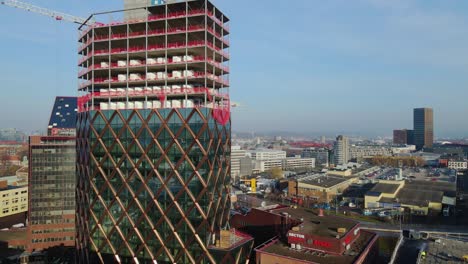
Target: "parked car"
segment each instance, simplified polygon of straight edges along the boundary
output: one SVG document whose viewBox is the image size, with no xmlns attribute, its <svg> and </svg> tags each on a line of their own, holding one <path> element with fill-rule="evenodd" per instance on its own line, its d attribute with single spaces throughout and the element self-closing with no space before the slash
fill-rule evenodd
<svg viewBox="0 0 468 264">
<path fill-rule="evenodd" d="M 368 216 L 372 216 L 373 212 L 371 210 L 365 209 L 363 213 L 363 215 Z"/>
<path fill-rule="evenodd" d="M 392 214 L 388 211 L 383 211 L 379 212 L 378 216 L 381 217 L 387 217 L 391 215 Z"/>
</svg>

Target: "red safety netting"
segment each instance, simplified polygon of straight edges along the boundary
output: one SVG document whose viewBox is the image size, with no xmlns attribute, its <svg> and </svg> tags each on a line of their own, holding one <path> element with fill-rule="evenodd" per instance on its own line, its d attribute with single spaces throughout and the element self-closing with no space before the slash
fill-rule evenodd
<svg viewBox="0 0 468 264">
<path fill-rule="evenodd" d="M 166 100 L 167 96 L 175 95 L 192 94 L 206 94 L 207 100 L 214 105 L 214 110 L 213 115 L 216 120 L 220 123 L 224 125 L 229 121 L 230 115 L 230 102 L 228 94 L 220 93 L 216 91 L 213 91 L 208 88 L 199 87 L 201 88 L 188 88 L 172 89 L 169 91 L 143 91 L 145 90 L 139 91 L 132 90 L 118 91 L 92 92 L 84 96 L 78 97 L 78 111 L 82 112 L 87 110 L 87 103 L 93 98 L 99 99 L 106 98 L 138 97 L 145 96 L 153 96 L 157 97 L 163 105 Z M 221 106 L 213 102 L 215 96 L 224 100 Z M 98 106 L 95 106 L 94 109 L 98 111 Z"/>
<path fill-rule="evenodd" d="M 123 79 L 119 80 L 118 77 L 104 78 L 97 78 L 81 83 L 79 87 L 81 90 L 89 86 L 94 82 L 95 84 L 112 83 L 119 83 L 123 85 L 127 83 L 133 83 L 149 81 L 173 80 L 179 80 L 177 79 L 183 80 L 188 79 L 207 78 L 211 80 L 219 83 L 226 87 L 229 86 L 229 80 L 212 74 L 206 74 L 202 72 L 194 72 L 193 75 L 187 76 L 175 76 L 169 73 L 162 77 L 158 78 L 158 76 L 154 77 L 154 76 L 147 78 L 146 76 L 142 75 L 135 79 Z"/>
<path fill-rule="evenodd" d="M 191 10 L 187 12 L 183 11 L 171 12 L 167 14 L 160 14 L 152 15 L 148 16 L 148 21 L 155 21 L 159 20 L 179 18 L 181 17 L 199 15 L 204 15 L 205 13 L 214 21 L 220 26 L 224 28 L 224 30 L 229 31 L 229 27 L 227 24 L 223 24 L 221 20 L 215 16 L 213 12 L 209 10 L 207 11 L 204 9 L 197 9 L 195 10 Z M 125 22 L 118 22 L 106 23 L 108 24 L 98 22 L 88 27 L 81 33 L 79 37 L 80 39 L 86 35 L 91 29 L 95 28 L 99 28 L 119 25 L 123 25 L 127 23 L 139 23 L 147 21 L 143 19 L 139 19 L 137 20 L 132 20 Z"/>
<path fill-rule="evenodd" d="M 224 126 L 225 125 L 229 122 L 230 118 L 230 112 L 231 114 L 230 107 L 230 101 L 228 100 L 226 101 L 224 101 L 224 105 L 219 105 L 215 104 L 213 111 L 213 116 L 216 121 L 220 124 Z"/>
<path fill-rule="evenodd" d="M 145 46 L 133 46 L 128 48 L 114 48 L 110 50 L 106 49 L 97 50 L 88 54 L 80 59 L 78 64 L 80 65 L 94 55 L 100 55 L 117 54 L 131 52 L 153 51 L 166 49 L 177 49 L 189 47 L 199 47 L 205 45 L 213 49 L 220 54 L 229 60 L 229 53 L 225 51 L 220 47 L 215 46 L 212 42 L 207 42 L 200 40 L 202 41 L 191 41 L 187 43 L 183 42 L 179 42 L 167 43 L 167 47 L 163 44 L 149 45 L 147 49 Z"/>
<path fill-rule="evenodd" d="M 230 70 L 228 66 L 224 65 L 221 63 L 217 62 L 210 58 L 206 59 L 202 56 L 193 56 L 190 60 L 180 61 L 175 61 L 171 58 L 167 58 L 167 60 L 163 62 L 148 63 L 143 59 L 140 64 L 129 65 L 125 65 L 119 66 L 118 63 L 114 62 L 107 66 L 103 66 L 100 64 L 91 65 L 91 66 L 80 71 L 78 75 L 80 77 L 88 73 L 92 70 L 106 69 L 125 68 L 135 68 L 139 67 L 152 66 L 168 64 L 181 64 L 201 62 L 205 62 L 205 61 L 214 66 L 221 69 L 225 73 L 229 73 Z"/>
</svg>

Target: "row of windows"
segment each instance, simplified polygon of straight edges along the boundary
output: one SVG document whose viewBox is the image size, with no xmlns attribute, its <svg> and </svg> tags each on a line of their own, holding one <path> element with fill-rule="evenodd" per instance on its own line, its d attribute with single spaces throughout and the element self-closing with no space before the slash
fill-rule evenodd
<svg viewBox="0 0 468 264">
<path fill-rule="evenodd" d="M 71 163 L 66 166 L 68 164 L 58 164 L 54 166 L 46 166 L 48 167 L 36 165 L 32 165 L 32 172 L 37 173 L 44 172 L 42 173 L 48 172 L 46 173 L 57 172 L 61 172 L 61 175 L 62 173 L 67 171 L 70 172 L 74 172 L 75 166 L 75 164 L 71 164 Z"/>
<path fill-rule="evenodd" d="M 34 225 L 54 224 L 73 223 L 75 222 L 74 219 L 48 219 L 51 217 L 47 217 L 47 219 L 38 219 L 41 217 L 31 217 L 31 224 Z"/>
<path fill-rule="evenodd" d="M 52 189 L 47 190 L 41 190 L 36 193 L 31 194 L 31 200 L 36 201 L 34 202 L 40 201 L 47 202 L 47 201 L 51 202 L 55 202 L 58 200 L 72 201 L 75 200 L 75 190 L 67 189 L 64 193 L 62 189 L 60 193 L 59 190 Z M 52 194 L 49 192 L 56 192 L 58 193 Z"/>
<path fill-rule="evenodd" d="M 31 211 L 31 215 L 42 216 L 47 216 L 58 215 L 56 214 L 62 215 L 64 210 L 66 211 L 75 209 L 75 205 L 74 203 L 69 205 L 64 205 L 60 204 L 47 206 L 36 206 L 32 205 Z"/>
<path fill-rule="evenodd" d="M 24 194 L 28 193 L 27 192 L 27 190 L 25 190 L 20 192 L 16 192 L 13 194 L 12 192 L 11 194 L 16 196 L 17 195 L 21 194 L 19 193 Z M 10 195 L 10 193 L 5 193 L 7 194 L 2 194 L 2 196 L 3 198 L 11 196 Z"/>
<path fill-rule="evenodd" d="M 2 209 L 2 213 L 5 214 L 12 212 L 12 213 L 14 212 L 18 212 L 20 210 L 24 210 L 26 209 L 26 205 L 21 205 L 20 207 L 16 206 L 14 206 L 11 208 L 4 208 Z"/>
<path fill-rule="evenodd" d="M 75 232 L 75 228 L 62 228 L 58 229 L 50 229 L 36 230 L 32 230 L 32 234 L 46 234 L 51 233 L 68 232 Z"/>
<path fill-rule="evenodd" d="M 49 242 L 64 241 L 74 241 L 74 237 L 70 236 L 72 237 L 68 237 L 52 238 L 37 239 L 33 239 L 32 242 L 33 243 L 45 243 Z"/>
<path fill-rule="evenodd" d="M 42 155 L 48 156 L 56 154 L 64 154 L 71 153 L 69 154 L 75 153 L 75 149 L 76 148 L 67 146 L 68 147 L 61 147 L 63 148 L 56 147 L 52 149 L 41 149 L 34 147 L 33 146 L 32 153 L 37 155 L 39 156 Z"/>
<path fill-rule="evenodd" d="M 36 155 L 31 159 L 32 163 L 33 164 L 37 164 L 35 163 L 42 164 L 50 162 L 72 162 L 75 157 L 73 156 L 56 156 L 40 155 Z"/>
<path fill-rule="evenodd" d="M 40 190 L 55 189 L 62 190 L 63 192 L 63 188 L 68 188 L 66 189 L 72 190 L 76 188 L 76 184 L 68 183 L 57 183 L 57 181 L 44 181 L 42 182 L 30 182 L 32 183 L 41 184 L 38 186 L 31 186 L 35 189 L 33 190 Z"/>
<path fill-rule="evenodd" d="M 26 202 L 27 201 L 27 197 L 21 197 L 21 199 L 16 197 L 11 200 L 11 203 L 14 204 L 18 203 L 20 201 L 22 202 Z M 3 205 L 1 206 L 8 206 L 10 204 L 10 200 L 3 200 L 1 204 Z"/>
</svg>

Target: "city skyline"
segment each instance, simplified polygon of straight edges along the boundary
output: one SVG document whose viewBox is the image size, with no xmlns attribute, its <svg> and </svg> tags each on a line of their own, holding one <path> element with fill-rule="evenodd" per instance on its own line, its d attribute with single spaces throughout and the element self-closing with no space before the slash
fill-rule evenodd
<svg viewBox="0 0 468 264">
<path fill-rule="evenodd" d="M 0 32 L 4 37 L 0 51 L 5 98 L 0 104 L 0 184 L 0 263 L 190 263 L 197 264 L 346 263 L 409 263 L 468 260 L 468 160 L 468 123 L 463 121 L 468 113 L 466 81 L 468 32 L 467 3 L 457 0 L 442 4 L 433 0 L 297 0 L 293 1 L 167 0 L 122 0 L 107 2 L 49 0 L 46 6 L 38 0 L 2 0 L 0 6 Z"/>
<path fill-rule="evenodd" d="M 459 123 L 468 112 L 463 100 L 468 93 L 461 85 L 467 81 L 463 71 L 466 59 L 462 55 L 468 41 L 464 37 L 467 23 L 463 16 L 467 3 L 456 1 L 441 6 L 434 2 L 360 0 L 351 4 L 338 1 L 300 1 L 294 6 L 283 3 L 268 6 L 266 1 L 256 1 L 246 11 L 237 2 L 218 0 L 214 3 L 229 12 L 236 23 L 231 25 L 233 32 L 231 54 L 237 58 L 231 64 L 232 75 L 231 87 L 255 87 L 255 89 L 232 89 L 232 99 L 242 105 L 233 111 L 234 131 L 298 131 L 302 133 L 358 134 L 390 136 L 394 127 L 410 127 L 413 119 L 406 113 L 417 107 L 430 107 L 435 109 L 435 137 L 461 137 L 468 128 L 468 124 Z M 47 97 L 75 95 L 77 69 L 74 55 L 76 48 L 76 25 L 61 23 L 33 14 L 27 15 L 15 9 L 0 8 L 0 21 L 5 25 L 13 23 L 17 29 L 12 32 L 7 26 L 0 27 L 5 40 L 1 54 L 4 58 L 0 66 L 5 73 L 5 85 L 15 87 L 7 92 L 11 100 L 2 100 L 0 111 L 15 111 L 16 116 L 2 115 L 0 121 L 4 127 L 15 127 L 28 131 L 38 130 L 48 117 Z M 96 10 L 120 9 L 124 6 L 118 2 L 104 3 L 85 1 L 66 3 L 52 0 L 46 7 L 85 17 Z M 285 39 L 297 39 L 305 32 L 312 37 L 303 38 L 304 43 L 296 43 L 294 47 L 277 37 L 276 30 L 284 33 Z M 271 86 L 288 80 L 287 90 Z M 39 78 L 47 89 L 36 89 Z M 23 109 L 16 102 L 23 102 L 32 107 Z M 254 12 L 261 7 L 267 11 L 260 14 Z M 277 17 L 286 22 L 276 26 Z M 24 73 L 24 64 L 30 65 L 31 69 Z M 352 10 L 358 15 L 348 15 L 348 10 Z M 278 27 L 274 30 L 266 30 L 273 25 Z M 294 13 L 294 17 L 282 18 Z M 284 68 L 284 64 L 296 66 Z M 40 61 L 52 62 L 43 65 Z M 435 55 L 428 58 L 427 53 Z"/>
</svg>

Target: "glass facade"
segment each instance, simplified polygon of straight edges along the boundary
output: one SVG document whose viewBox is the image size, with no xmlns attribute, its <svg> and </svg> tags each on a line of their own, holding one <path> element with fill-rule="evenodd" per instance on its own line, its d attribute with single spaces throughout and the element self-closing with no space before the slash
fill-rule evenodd
<svg viewBox="0 0 468 264">
<path fill-rule="evenodd" d="M 433 126 L 433 108 L 415 108 L 414 111 L 414 142 L 418 151 L 424 148 L 432 148 L 433 146 L 434 133 Z"/>
<path fill-rule="evenodd" d="M 229 216 L 230 200 L 230 176 L 229 171 L 230 149 L 230 122 L 224 125 L 219 124 L 213 117 L 213 109 L 205 108 L 181 108 L 177 109 L 119 110 L 91 111 L 79 114 L 78 123 L 78 208 L 77 217 L 80 258 L 92 260 L 94 256 L 104 263 L 108 259 L 118 259 L 122 262 L 133 262 L 136 257 L 139 263 L 151 263 L 155 260 L 159 263 L 211 263 L 216 262 L 207 247 L 213 244 L 217 232 L 225 226 Z"/>
<path fill-rule="evenodd" d="M 29 251 L 44 249 L 63 244 L 66 246 L 74 246 L 75 238 L 75 199 L 76 177 L 76 158 L 75 137 L 44 137 L 36 136 L 30 138 L 30 199 L 29 220 L 30 231 L 29 244 Z"/>
</svg>

